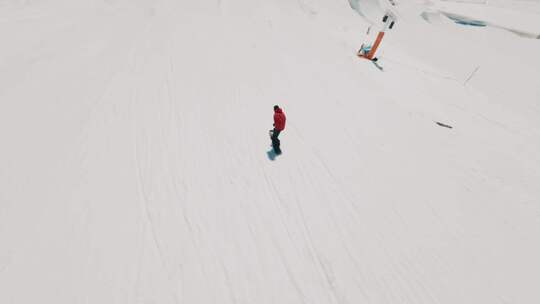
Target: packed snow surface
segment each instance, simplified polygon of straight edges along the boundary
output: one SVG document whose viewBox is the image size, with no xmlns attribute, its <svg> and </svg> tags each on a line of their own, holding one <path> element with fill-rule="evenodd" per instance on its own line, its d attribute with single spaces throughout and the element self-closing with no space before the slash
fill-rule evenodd
<svg viewBox="0 0 540 304">
<path fill-rule="evenodd" d="M 540 33 L 540 1 L 270 0 L 4 0 L 0 2 L 0 303 L 217 303 L 371 303 L 375 304 L 540 303 L 540 53 L 540 39 L 515 33 Z M 362 43 L 372 43 L 386 11 L 397 17 L 395 27 L 386 33 L 377 55 L 381 69 L 355 55 Z M 280 104 L 287 116 L 287 126 L 281 137 L 283 155 L 269 159 L 273 105 Z M 447 18 L 450 13 L 491 24 L 483 27 L 460 25 Z"/>
</svg>

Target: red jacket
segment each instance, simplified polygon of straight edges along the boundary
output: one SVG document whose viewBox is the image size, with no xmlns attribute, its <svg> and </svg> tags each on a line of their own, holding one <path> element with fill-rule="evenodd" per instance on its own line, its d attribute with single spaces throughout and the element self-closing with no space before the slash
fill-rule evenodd
<svg viewBox="0 0 540 304">
<path fill-rule="evenodd" d="M 279 108 L 275 110 L 274 117 L 274 126 L 277 130 L 281 131 L 284 130 L 286 122 L 286 117 L 281 108 Z"/>
</svg>

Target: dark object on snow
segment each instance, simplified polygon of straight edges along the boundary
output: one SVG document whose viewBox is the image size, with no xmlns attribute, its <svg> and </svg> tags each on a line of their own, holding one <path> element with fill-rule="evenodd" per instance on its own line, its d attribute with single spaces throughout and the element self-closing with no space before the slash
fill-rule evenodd
<svg viewBox="0 0 540 304">
<path fill-rule="evenodd" d="M 480 27 L 485 27 L 488 25 L 484 22 L 479 20 L 458 19 L 453 19 L 456 24 L 471 26 Z"/>
<path fill-rule="evenodd" d="M 380 71 L 384 71 L 383 67 L 380 65 L 379 65 L 378 61 L 378 57 L 377 59 L 376 57 L 371 60 L 371 61 Z"/>
<path fill-rule="evenodd" d="M 386 23 L 386 22 L 388 19 L 388 15 L 384 15 L 383 20 L 382 18 L 382 22 Z"/>
<path fill-rule="evenodd" d="M 392 29 L 395 23 L 396 22 L 392 21 L 389 26 L 389 29 Z"/>
<path fill-rule="evenodd" d="M 451 126 L 440 122 L 436 122 L 436 124 L 442 127 L 448 128 L 450 129 L 454 128 Z"/>
</svg>

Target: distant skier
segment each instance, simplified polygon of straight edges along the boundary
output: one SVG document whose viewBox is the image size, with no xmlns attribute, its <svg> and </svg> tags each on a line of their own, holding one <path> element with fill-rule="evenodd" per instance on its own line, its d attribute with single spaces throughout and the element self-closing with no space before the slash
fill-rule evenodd
<svg viewBox="0 0 540 304">
<path fill-rule="evenodd" d="M 274 108 L 274 125 L 273 123 L 274 129 L 270 132 L 271 134 L 272 146 L 276 154 L 281 154 L 280 143 L 280 141 L 278 137 L 283 130 L 284 130 L 286 121 L 286 117 L 282 109 L 277 105 L 275 105 Z"/>
</svg>

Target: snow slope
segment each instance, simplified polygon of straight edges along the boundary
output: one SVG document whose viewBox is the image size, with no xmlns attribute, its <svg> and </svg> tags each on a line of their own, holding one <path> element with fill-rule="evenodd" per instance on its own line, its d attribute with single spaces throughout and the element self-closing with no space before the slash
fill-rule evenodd
<svg viewBox="0 0 540 304">
<path fill-rule="evenodd" d="M 520 303 L 538 303 L 540 211 L 540 133 L 539 108 L 540 40 L 521 37 L 501 29 L 468 27 L 450 22 L 440 13 L 447 4 L 466 11 L 469 4 L 438 1 L 398 1 L 394 9 L 399 18 L 395 28 L 385 36 L 380 54 L 383 71 L 354 55 L 376 19 L 366 20 L 345 1 L 307 0 L 230 0 L 208 1 L 138 0 L 63 0 L 3 1 L 0 9 L 0 303 Z M 287 128 L 281 136 L 283 154 L 272 161 L 267 156 L 273 104 L 281 105 L 288 117 Z M 508 1 L 496 8 L 520 15 L 522 3 Z M 540 5 L 532 0 L 526 14 L 538 16 Z M 452 125 L 452 129 L 440 127 L 436 122 Z"/>
</svg>

